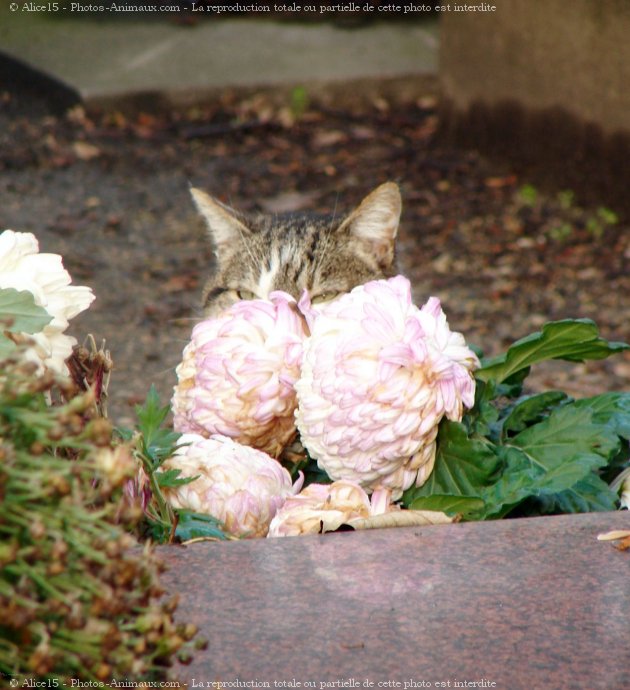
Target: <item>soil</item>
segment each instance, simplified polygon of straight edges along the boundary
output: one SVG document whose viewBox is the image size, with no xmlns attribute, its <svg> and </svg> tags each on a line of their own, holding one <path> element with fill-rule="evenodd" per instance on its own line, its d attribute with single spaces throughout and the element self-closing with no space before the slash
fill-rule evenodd
<svg viewBox="0 0 630 690">
<path fill-rule="evenodd" d="M 175 368 L 197 317 L 202 285 L 212 268 L 212 252 L 189 198 L 189 183 L 201 187 L 242 210 L 349 210 L 378 184 L 392 178 L 400 183 L 405 206 L 399 241 L 400 268 L 411 279 L 419 304 L 432 294 L 440 297 L 452 327 L 491 355 L 548 321 L 571 317 L 593 317 L 606 338 L 626 341 L 630 336 L 630 234 L 611 209 L 596 206 L 585 209 L 570 191 L 544 195 L 534 179 L 522 179 L 508 165 L 488 160 L 477 153 L 443 146 L 437 134 L 436 102 L 430 97 L 394 107 L 383 99 L 356 111 L 309 106 L 298 98 L 293 109 L 279 109 L 262 97 L 241 101 L 235 98 L 200 109 L 129 116 L 113 113 L 88 117 L 80 107 L 58 117 L 51 114 L 46 103 L 24 93 L 3 93 L 0 111 L 0 227 L 36 233 L 42 250 L 62 254 L 75 283 L 92 286 L 97 298 L 90 309 L 72 322 L 70 331 L 81 341 L 87 332 L 106 341 L 116 365 L 109 390 L 110 414 L 117 424 L 130 424 L 134 405 L 143 400 L 152 382 L 166 404 L 175 381 Z M 529 380 L 532 390 L 562 388 L 577 396 L 630 388 L 630 356 L 619 356 L 603 362 L 572 365 L 562 363 L 536 367 Z"/>
</svg>

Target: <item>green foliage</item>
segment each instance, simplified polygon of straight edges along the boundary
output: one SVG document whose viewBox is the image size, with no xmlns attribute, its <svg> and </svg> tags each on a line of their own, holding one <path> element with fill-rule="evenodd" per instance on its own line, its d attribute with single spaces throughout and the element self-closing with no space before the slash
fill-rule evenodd
<svg viewBox="0 0 630 690">
<path fill-rule="evenodd" d="M 575 206 L 576 197 L 575 192 L 571 190 L 563 190 L 557 193 L 557 198 L 560 205 L 564 210 L 568 210 Z"/>
<path fill-rule="evenodd" d="M 482 361 L 482 366 L 476 373 L 476 377 L 483 381 L 493 380 L 500 383 L 506 380 L 512 375 L 538 362 L 551 359 L 560 359 L 576 362 L 592 359 L 603 359 L 612 354 L 630 349 L 630 345 L 618 342 L 609 342 L 599 337 L 599 333 L 596 324 L 588 319 L 578 319 L 545 323 L 541 332 L 537 332 L 515 342 L 504 354 Z"/>
<path fill-rule="evenodd" d="M 619 220 L 618 216 L 615 212 L 610 209 L 606 207 L 599 207 L 596 212 L 596 214 L 600 221 L 608 225 L 614 225 L 618 224 Z"/>
<path fill-rule="evenodd" d="M 586 228 L 588 232 L 598 239 L 602 237 L 607 227 L 618 224 L 619 220 L 617 214 L 611 210 L 605 207 L 600 207 L 596 210 L 595 214 L 589 217 L 586 222 Z"/>
<path fill-rule="evenodd" d="M 553 200 L 542 194 L 531 184 L 525 184 L 518 191 L 518 196 L 522 205 L 529 208 L 538 215 L 540 222 L 540 230 L 554 241 L 562 243 L 572 239 L 580 230 L 585 229 L 587 233 L 596 239 L 600 239 L 608 228 L 619 223 L 619 216 L 612 210 L 603 206 L 592 209 L 585 209 L 579 205 L 575 192 L 569 189 L 557 192 Z M 559 213 L 550 215 L 549 211 L 555 207 Z"/>
<path fill-rule="evenodd" d="M 184 510 L 177 511 L 178 517 L 176 536 L 182 541 L 201 538 L 210 538 L 218 540 L 225 540 L 226 536 L 222 529 L 222 524 L 214 517 L 207 515 Z"/>
<path fill-rule="evenodd" d="M 533 185 L 529 184 L 525 184 L 520 188 L 519 192 L 520 196 L 524 203 L 528 205 L 533 206 L 537 203 L 538 199 L 538 191 Z"/>
<path fill-rule="evenodd" d="M 629 345 L 603 340 L 592 322 L 581 319 L 547 323 L 541 331 L 514 343 L 503 355 L 484 361 L 477 373 L 477 392 L 475 404 L 460 423 L 445 420 L 440 425 L 434 471 L 422 487 L 409 489 L 403 497 L 404 505 L 416 509 L 434 509 L 476 520 L 498 518 L 512 514 L 531 515 L 615 509 L 617 497 L 607 484 L 611 475 L 630 465 L 630 393 L 608 393 L 575 401 L 563 392 L 553 391 L 527 396 L 521 396 L 522 383 L 532 364 L 548 359 L 579 361 L 602 358 L 627 349 Z"/>
<path fill-rule="evenodd" d="M 309 97 L 306 88 L 298 86 L 293 88 L 290 95 L 290 107 L 291 113 L 296 120 L 301 118 L 304 115 L 308 108 L 309 102 Z"/>
<path fill-rule="evenodd" d="M 297 479 L 300 472 L 304 475 L 304 479 L 303 486 L 305 487 L 312 483 L 325 484 L 331 483 L 332 481 L 326 472 L 318 467 L 317 461 L 309 456 L 307 450 L 303 448 L 304 458 L 298 462 L 284 461 L 282 463 L 285 468 L 289 471 L 293 481 Z"/>
<path fill-rule="evenodd" d="M 170 405 L 161 406 L 158 393 L 154 385 L 152 385 L 143 406 L 135 406 L 137 421 L 137 429 L 140 435 L 141 452 L 151 469 L 156 470 L 163 461 L 172 455 L 177 447 L 177 443 L 181 435 L 169 428 L 165 428 L 164 425 L 170 411 Z"/>
<path fill-rule="evenodd" d="M 553 225 L 549 230 L 549 235 L 554 241 L 562 242 L 570 238 L 574 231 L 574 228 L 572 224 L 567 222 L 565 222 L 558 225 Z"/>
</svg>

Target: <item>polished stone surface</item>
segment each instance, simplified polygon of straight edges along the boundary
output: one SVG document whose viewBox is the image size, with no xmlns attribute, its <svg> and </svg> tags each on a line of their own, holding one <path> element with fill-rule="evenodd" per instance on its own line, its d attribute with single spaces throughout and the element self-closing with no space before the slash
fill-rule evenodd
<svg viewBox="0 0 630 690">
<path fill-rule="evenodd" d="M 630 512 L 623 512 L 333 534 L 322 536 L 222 543 L 204 543 L 161 549 L 170 568 L 163 578 L 170 590 L 182 593 L 178 618 L 195 621 L 210 644 L 181 674 L 191 687 L 250 687 L 315 687 L 396 687 L 406 690 L 419 687 L 492 687 L 507 690 L 531 689 L 620 690 L 630 684 L 630 551 L 619 551 L 609 542 L 597 541 L 597 534 L 615 529 L 630 529 Z"/>
</svg>

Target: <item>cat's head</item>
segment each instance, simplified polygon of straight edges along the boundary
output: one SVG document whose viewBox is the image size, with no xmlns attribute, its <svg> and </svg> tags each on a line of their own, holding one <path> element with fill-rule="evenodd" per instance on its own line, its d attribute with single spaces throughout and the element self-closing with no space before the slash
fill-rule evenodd
<svg viewBox="0 0 630 690">
<path fill-rule="evenodd" d="M 350 213 L 341 217 L 297 214 L 261 215 L 245 216 L 194 187 L 191 192 L 197 207 L 207 223 L 217 258 L 217 270 L 206 285 L 204 293 L 204 313 L 211 317 L 240 299 L 266 298 L 273 290 L 283 290 L 298 299 L 306 287 L 314 303 L 328 301 L 362 283 L 395 275 L 395 242 L 401 211 L 401 197 L 397 184 L 388 182 L 375 189 Z"/>
</svg>

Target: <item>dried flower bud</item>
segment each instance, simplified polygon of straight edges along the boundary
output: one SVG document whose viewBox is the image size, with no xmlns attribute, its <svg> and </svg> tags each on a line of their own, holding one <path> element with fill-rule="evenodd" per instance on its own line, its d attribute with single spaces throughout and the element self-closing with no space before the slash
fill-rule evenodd
<svg viewBox="0 0 630 690">
<path fill-rule="evenodd" d="M 41 519 L 37 518 L 31 523 L 29 528 L 29 532 L 33 540 L 37 541 L 43 539 L 46 534 L 46 528 Z"/>
<path fill-rule="evenodd" d="M 45 452 L 46 448 L 43 443 L 38 441 L 34 441 L 31 445 L 29 449 L 30 453 L 35 456 L 40 456 Z"/>
<path fill-rule="evenodd" d="M 59 561 L 52 561 L 47 567 L 46 571 L 49 576 L 54 576 L 62 574 L 65 570 L 65 567 L 63 563 Z"/>
<path fill-rule="evenodd" d="M 95 453 L 96 466 L 100 473 L 111 482 L 112 486 L 120 486 L 127 480 L 134 476 L 137 468 L 137 464 L 134 459 L 129 448 L 125 445 L 120 445 L 113 448 L 108 447 L 99 449 Z"/>
<path fill-rule="evenodd" d="M 85 428 L 85 435 L 93 441 L 96 446 L 107 446 L 110 444 L 112 435 L 112 425 L 110 421 L 101 417 L 99 417 L 90 421 Z"/>
</svg>

